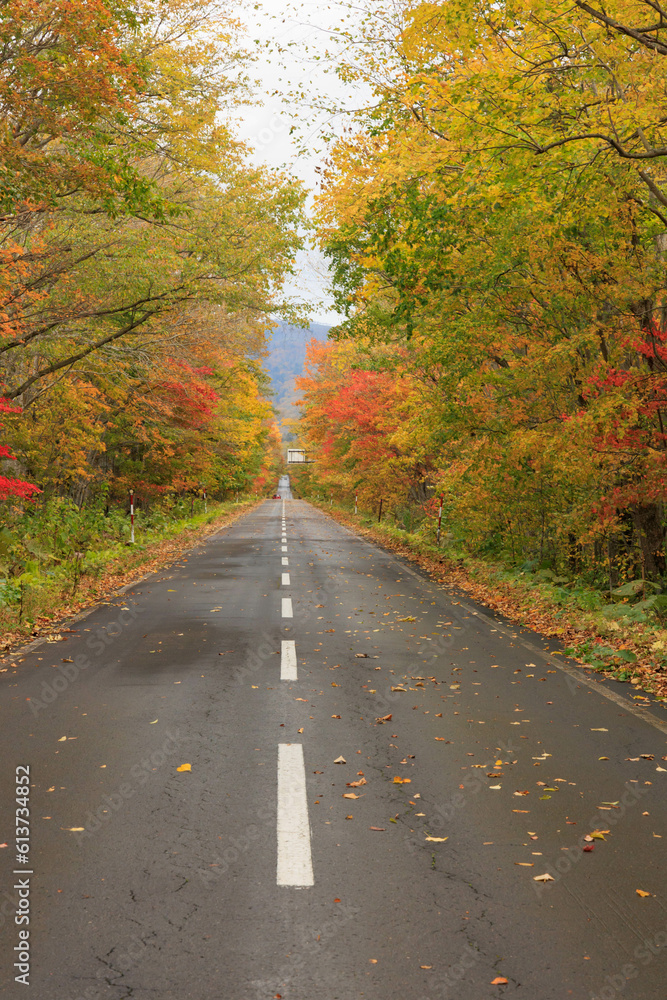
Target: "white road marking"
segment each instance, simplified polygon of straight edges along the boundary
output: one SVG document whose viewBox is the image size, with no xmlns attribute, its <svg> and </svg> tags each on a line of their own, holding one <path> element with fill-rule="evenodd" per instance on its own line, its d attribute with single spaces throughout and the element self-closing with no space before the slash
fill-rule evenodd
<svg viewBox="0 0 667 1000">
<path fill-rule="evenodd" d="M 285 586 L 289 586 L 290 584 L 290 574 L 286 572 L 282 573 L 282 585 Z"/>
<path fill-rule="evenodd" d="M 288 552 L 287 545 L 282 545 L 281 547 L 281 551 L 284 552 Z"/>
<path fill-rule="evenodd" d="M 281 537 L 281 541 L 282 543 L 286 543 L 287 539 L 285 534 L 284 533 Z"/>
<path fill-rule="evenodd" d="M 289 565 L 289 561 L 288 557 L 284 556 L 282 558 L 282 565 L 287 566 Z"/>
<path fill-rule="evenodd" d="M 293 613 L 292 602 L 291 598 L 282 598 L 282 618 L 293 618 Z"/>
<path fill-rule="evenodd" d="M 306 783 L 303 747 L 299 744 L 279 744 L 278 751 L 277 853 L 277 884 L 281 886 L 304 887 L 314 885 L 308 811 L 306 793 Z"/>
<path fill-rule="evenodd" d="M 295 644 L 295 640 L 282 640 L 281 651 L 281 680 L 294 681 L 298 680 L 297 673 L 297 664 Z"/>
</svg>

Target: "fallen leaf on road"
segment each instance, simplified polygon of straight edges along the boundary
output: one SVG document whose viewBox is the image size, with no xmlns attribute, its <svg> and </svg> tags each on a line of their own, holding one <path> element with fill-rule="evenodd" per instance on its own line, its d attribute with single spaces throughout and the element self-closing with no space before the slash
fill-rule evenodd
<svg viewBox="0 0 667 1000">
<path fill-rule="evenodd" d="M 350 782 L 346 783 L 346 787 L 359 787 L 364 785 L 368 782 L 366 780 L 363 776 L 359 781 Z"/>
<path fill-rule="evenodd" d="M 357 799 L 361 796 L 359 796 L 355 793 L 343 793 L 342 797 L 346 798 L 347 799 Z"/>
<path fill-rule="evenodd" d="M 413 622 L 417 619 L 413 616 L 409 616 L 405 617 L 401 617 L 397 619 L 397 621 L 406 622 L 406 621 Z"/>
<path fill-rule="evenodd" d="M 508 984 L 508 980 L 506 978 L 502 977 L 496 977 L 495 979 L 491 981 L 491 985 L 493 985 Z"/>
<path fill-rule="evenodd" d="M 435 737 L 434 739 L 437 741 L 444 741 L 444 737 Z"/>
<path fill-rule="evenodd" d="M 368 654 L 364 653 L 358 653 L 354 655 L 357 658 L 368 658 Z"/>
<path fill-rule="evenodd" d="M 334 760 L 334 763 L 339 764 L 345 764 L 346 762 L 345 758 L 341 756 L 338 757 L 338 758 Z"/>
<path fill-rule="evenodd" d="M 5 848 L 9 845 L 7 843 L 3 843 L 1 844 L 0 845 L 0 849 Z"/>
<path fill-rule="evenodd" d="M 374 826 L 370 826 L 369 828 L 371 831 L 380 832 L 386 832 L 386 828 L 382 828 Z"/>
<path fill-rule="evenodd" d="M 297 698 L 294 699 L 301 702 L 303 702 L 307 703 L 307 699 L 297 697 Z"/>
<path fill-rule="evenodd" d="M 62 829 L 71 832 L 82 832 L 86 829 L 83 827 L 78 827 L 76 828 L 60 828 Z M 645 895 L 651 895 L 647 893 L 646 893 Z M 640 889 L 636 891 L 640 892 Z"/>
<path fill-rule="evenodd" d="M 304 729 L 303 728 L 299 728 L 298 730 L 298 734 L 299 732 L 300 734 L 304 732 Z"/>
<path fill-rule="evenodd" d="M 591 843 L 592 844 L 587 844 L 583 847 L 583 851 L 586 852 L 590 852 L 594 851 L 595 847 L 595 845 Z"/>
<path fill-rule="evenodd" d="M 533 880 L 542 882 L 553 881 L 555 880 L 550 874 L 547 873 L 540 875 L 534 877 Z"/>
<path fill-rule="evenodd" d="M 149 723 L 150 724 L 156 724 L 158 721 L 157 717 L 156 719 Z"/>
<path fill-rule="evenodd" d="M 420 968 L 426 970 L 430 970 L 434 967 L 431 965 L 420 965 Z"/>
<path fill-rule="evenodd" d="M 60 738 L 59 737 L 58 742 L 66 741 L 67 737 L 65 736 L 64 736 Z"/>
<path fill-rule="evenodd" d="M 353 820 L 353 815 L 348 815 L 344 818 L 347 820 Z"/>
<path fill-rule="evenodd" d="M 608 729 L 604 728 L 592 728 L 591 731 L 600 732 L 608 732 Z"/>
<path fill-rule="evenodd" d="M 393 780 L 393 783 L 400 784 L 407 783 L 411 783 L 411 779 L 405 778 L 403 778 L 399 776 L 395 776 Z"/>
<path fill-rule="evenodd" d="M 487 786 L 492 790 L 500 790 L 502 786 L 500 785 L 496 785 L 492 786 Z"/>
<path fill-rule="evenodd" d="M 407 692 L 406 688 L 399 685 L 400 686 L 391 686 L 391 691 L 394 692 L 398 692 L 407 693 Z"/>
<path fill-rule="evenodd" d="M 177 772 L 182 772 L 191 771 L 191 764 L 189 763 L 185 763 L 177 767 Z"/>
<path fill-rule="evenodd" d="M 439 837 L 426 836 L 425 840 L 428 842 L 444 842 L 448 840 L 448 836 L 443 838 Z"/>
<path fill-rule="evenodd" d="M 338 719 L 342 718 L 341 717 L 340 715 L 332 715 L 331 718 Z"/>
<path fill-rule="evenodd" d="M 368 961 L 372 964 L 377 964 L 378 960 L 376 959 L 371 959 Z"/>
<path fill-rule="evenodd" d="M 392 714 L 382 717 L 380 717 L 376 718 L 376 723 L 381 724 L 385 723 L 392 720 Z"/>
<path fill-rule="evenodd" d="M 443 715 L 442 711 L 441 713 L 436 713 L 435 717 L 437 717 L 441 718 Z"/>
<path fill-rule="evenodd" d="M 520 862 L 514 862 L 514 864 L 519 866 L 534 867 L 534 863 Z"/>
<path fill-rule="evenodd" d="M 653 895 L 649 892 L 639 889 L 637 889 L 636 892 L 640 897 L 649 897 Z"/>
</svg>

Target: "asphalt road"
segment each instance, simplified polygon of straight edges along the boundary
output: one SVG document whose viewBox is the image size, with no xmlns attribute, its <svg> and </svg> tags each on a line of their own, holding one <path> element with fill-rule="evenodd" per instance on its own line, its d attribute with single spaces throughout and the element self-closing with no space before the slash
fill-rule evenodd
<svg viewBox="0 0 667 1000">
<path fill-rule="evenodd" d="M 658 705 L 643 706 L 630 687 L 600 682 L 549 653 L 546 639 L 506 623 L 424 577 L 404 561 L 360 539 L 303 501 L 289 499 L 282 483 L 282 500 L 267 501 L 182 559 L 33 648 L 0 664 L 2 761 L 0 849 L 1 996 L 47 1000 L 356 1000 L 484 1000 L 488 998 L 665 1000 L 667 715 Z M 15 772 L 29 765 L 30 849 L 24 864 L 15 841 Z M 14 980 L 29 950 L 29 986 Z"/>
</svg>

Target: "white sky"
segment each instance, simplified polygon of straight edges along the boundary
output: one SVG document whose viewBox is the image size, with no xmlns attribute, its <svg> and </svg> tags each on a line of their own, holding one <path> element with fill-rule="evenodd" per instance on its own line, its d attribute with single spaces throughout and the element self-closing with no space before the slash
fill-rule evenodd
<svg viewBox="0 0 667 1000">
<path fill-rule="evenodd" d="M 325 147 L 320 134 L 322 125 L 331 126 L 330 120 L 307 109 L 289 103 L 284 96 L 301 84 L 314 94 L 323 91 L 350 106 L 351 98 L 333 73 L 327 73 L 324 62 L 308 56 L 306 50 L 323 52 L 333 28 L 340 26 L 343 19 L 349 20 L 349 8 L 344 4 L 303 2 L 296 7 L 277 0 L 263 0 L 256 10 L 250 5 L 241 8 L 241 16 L 248 28 L 248 47 L 255 49 L 257 60 L 250 68 L 249 75 L 260 80 L 257 105 L 245 109 L 244 120 L 239 129 L 240 137 L 252 147 L 257 161 L 273 167 L 285 167 L 304 182 L 312 193 L 317 187 L 316 167 L 322 163 Z M 333 325 L 342 319 L 333 309 L 331 298 L 327 291 L 330 280 L 325 258 L 314 248 L 299 255 L 297 277 L 287 291 L 294 297 L 313 304 L 312 321 Z M 300 153 L 296 135 L 290 136 L 290 129 L 296 125 L 301 137 L 308 136 L 309 153 Z M 276 43 L 283 47 L 296 43 L 280 56 L 273 48 Z M 342 123 L 336 122 L 334 126 L 339 133 Z M 251 45 L 258 38 L 260 46 Z"/>
</svg>

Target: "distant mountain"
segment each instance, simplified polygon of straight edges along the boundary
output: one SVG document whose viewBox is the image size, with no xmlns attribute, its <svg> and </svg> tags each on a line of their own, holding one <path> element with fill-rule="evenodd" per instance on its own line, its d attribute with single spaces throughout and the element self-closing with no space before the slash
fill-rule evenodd
<svg viewBox="0 0 667 1000">
<path fill-rule="evenodd" d="M 294 379 L 302 374 L 305 359 L 307 343 L 314 338 L 319 341 L 325 342 L 330 327 L 322 324 L 313 323 L 306 329 L 282 323 L 268 336 L 269 355 L 264 361 L 264 366 L 271 378 L 271 387 L 274 394 L 272 401 L 278 413 L 279 424 L 283 419 L 293 419 L 299 416 L 299 411 L 295 404 L 299 396 Z M 291 436 L 283 428 L 283 436 L 285 441 L 291 440 Z"/>
</svg>

